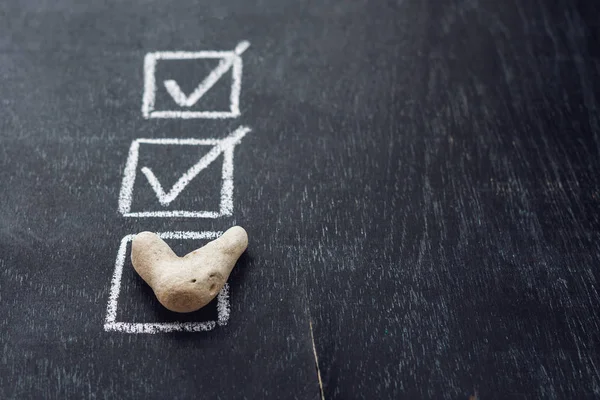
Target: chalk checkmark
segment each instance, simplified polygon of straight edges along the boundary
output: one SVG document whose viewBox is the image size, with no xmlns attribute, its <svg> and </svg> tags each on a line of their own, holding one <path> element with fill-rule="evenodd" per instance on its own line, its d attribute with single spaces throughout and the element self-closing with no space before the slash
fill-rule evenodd
<svg viewBox="0 0 600 400">
<path fill-rule="evenodd" d="M 167 206 L 178 197 L 178 196 L 192 180 L 195 177 L 210 164 L 217 159 L 220 154 L 226 150 L 238 144 L 241 140 L 251 129 L 243 126 L 237 129 L 228 136 L 220 141 L 205 155 L 195 164 L 184 173 L 171 188 L 168 193 L 164 191 L 162 186 L 150 168 L 146 167 L 141 168 L 141 172 L 145 175 L 149 183 L 155 192 L 161 205 Z"/>
<path fill-rule="evenodd" d="M 218 80 L 230 69 L 234 62 L 235 58 L 240 56 L 250 45 L 250 43 L 246 41 L 241 41 L 236 47 L 228 56 L 222 58 L 218 65 L 197 87 L 189 96 L 185 95 L 178 84 L 175 80 L 167 80 L 163 82 L 166 89 L 176 103 L 182 107 L 190 107 L 197 103 L 200 98 L 211 88 L 215 85 Z"/>
</svg>

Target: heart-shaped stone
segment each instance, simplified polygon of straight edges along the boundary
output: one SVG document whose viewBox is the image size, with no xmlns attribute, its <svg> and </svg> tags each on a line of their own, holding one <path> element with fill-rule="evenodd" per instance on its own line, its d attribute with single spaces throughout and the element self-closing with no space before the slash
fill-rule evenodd
<svg viewBox="0 0 600 400">
<path fill-rule="evenodd" d="M 167 244 L 157 234 L 150 232 L 141 232 L 134 237 L 132 244 L 132 252 L 131 256 L 133 267 L 140 276 L 153 290 L 159 302 L 169 310 L 182 313 L 195 311 L 205 306 L 217 295 L 226 282 L 240 255 L 247 249 L 248 239 L 246 231 L 237 225 L 226 231 L 223 235 L 200 248 L 182 257 L 178 257 Z"/>
</svg>

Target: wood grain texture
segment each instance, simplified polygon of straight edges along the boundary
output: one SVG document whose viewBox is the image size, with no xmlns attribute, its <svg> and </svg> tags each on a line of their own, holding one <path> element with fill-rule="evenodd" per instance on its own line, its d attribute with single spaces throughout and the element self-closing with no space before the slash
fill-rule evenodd
<svg viewBox="0 0 600 400">
<path fill-rule="evenodd" d="M 0 3 L 0 313 L 0 398 L 320 398 L 309 321 L 312 325 L 325 399 L 469 399 L 555 399 L 600 397 L 600 174 L 600 12 L 595 2 L 447 0 L 372 2 L 364 0 L 315 2 L 247 1 L 165 3 L 157 0 L 81 4 L 68 0 L 49 3 L 31 0 Z M 102 328 L 115 258 L 121 237 L 138 231 L 223 230 L 237 223 L 249 232 L 250 248 L 230 277 L 232 310 L 229 324 L 207 333 L 138 335 L 105 332 Z M 234 216 L 218 219 L 125 219 L 116 209 L 128 148 L 135 138 L 222 138 L 242 124 L 253 129 L 236 149 Z M 143 56 L 152 50 L 231 50 L 242 40 L 247 40 L 239 117 L 231 120 L 145 120 L 141 114 Z M 129 275 L 119 318 L 174 318 L 153 306 L 151 292 Z M 190 208 L 208 197 L 217 180 L 210 169 L 179 205 Z M 188 155 L 168 155 L 161 181 L 173 181 L 194 162 Z M 186 94 L 196 85 L 194 70 L 173 70 Z M 202 106 L 217 106 L 226 87 L 218 87 Z M 175 243 L 183 255 L 192 243 Z"/>
</svg>

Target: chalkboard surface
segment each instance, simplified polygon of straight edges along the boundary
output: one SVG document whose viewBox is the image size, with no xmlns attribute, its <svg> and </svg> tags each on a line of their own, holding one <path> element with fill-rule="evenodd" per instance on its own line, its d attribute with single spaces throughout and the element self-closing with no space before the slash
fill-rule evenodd
<svg viewBox="0 0 600 400">
<path fill-rule="evenodd" d="M 94 2 L 25 0 L 0 2 L 0 398 L 241 399 L 536 399 L 600 398 L 600 26 L 597 2 L 447 0 L 379 2 L 371 1 L 165 1 L 151 0 Z M 202 311 L 184 316 L 165 311 L 133 270 L 129 260 L 131 235 L 141 231 L 158 231 L 181 256 L 237 223 L 247 229 L 251 242 L 219 297 Z"/>
</svg>

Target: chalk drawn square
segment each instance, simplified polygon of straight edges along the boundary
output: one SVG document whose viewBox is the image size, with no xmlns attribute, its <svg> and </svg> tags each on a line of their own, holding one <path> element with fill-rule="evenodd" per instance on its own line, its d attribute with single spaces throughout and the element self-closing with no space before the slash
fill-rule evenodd
<svg viewBox="0 0 600 400">
<path fill-rule="evenodd" d="M 136 139 L 131 144 L 124 172 L 119 198 L 118 209 L 124 217 L 176 217 L 199 218 L 218 218 L 233 215 L 233 196 L 234 188 L 233 174 L 234 166 L 233 161 L 235 147 L 251 129 L 242 125 L 223 139 Z M 140 145 L 149 146 L 172 146 L 176 149 L 182 146 L 210 146 L 208 152 L 197 159 L 192 166 L 186 165 L 185 171 L 177 180 L 168 182 L 157 178 L 153 170 L 145 166 L 139 167 Z M 216 160 L 222 156 L 223 161 L 218 198 L 218 210 L 188 210 L 166 209 L 176 200 L 192 190 L 185 190 L 196 177 Z M 132 210 L 137 175 L 141 175 L 138 180 L 137 187 L 142 184 L 153 190 L 160 210 L 152 209 Z M 191 195 L 198 195 L 194 191 Z"/>
<path fill-rule="evenodd" d="M 246 41 L 241 41 L 233 51 L 201 51 L 197 52 L 175 51 L 167 51 L 153 52 L 146 54 L 144 61 L 144 87 L 142 107 L 143 118 L 180 118 L 185 119 L 198 118 L 217 119 L 234 118 L 240 115 L 239 101 L 241 89 L 242 69 L 242 54 L 251 44 Z M 173 62 L 183 62 L 203 59 L 219 60 L 218 65 L 199 83 L 193 82 L 194 89 L 191 93 L 185 94 L 176 79 L 167 79 L 162 81 L 157 78 L 157 64 L 164 61 Z M 231 87 L 229 91 L 229 110 L 196 110 L 191 108 L 202 98 L 221 80 L 227 75 L 231 69 Z M 170 97 L 172 105 L 171 109 L 156 109 L 157 91 L 166 92 Z"/>
<path fill-rule="evenodd" d="M 114 331 L 126 333 L 147 333 L 151 334 L 169 332 L 197 332 L 210 331 L 217 326 L 223 326 L 228 323 L 230 311 L 229 292 L 229 286 L 227 282 L 216 297 L 216 316 L 215 320 L 176 322 L 131 322 L 117 321 L 117 315 L 119 304 L 119 297 L 124 290 L 122 286 L 124 267 L 128 264 L 133 272 L 133 268 L 127 259 L 128 249 L 135 235 L 131 234 L 125 236 L 121 241 L 117 255 L 111 285 L 104 326 L 105 331 Z M 164 240 L 212 240 L 218 238 L 223 233 L 212 231 L 190 232 L 174 231 L 176 232 L 162 232 L 156 233 Z M 182 314 L 179 318 L 185 318 L 186 314 Z M 205 308 L 210 307 L 210 303 Z"/>
</svg>

